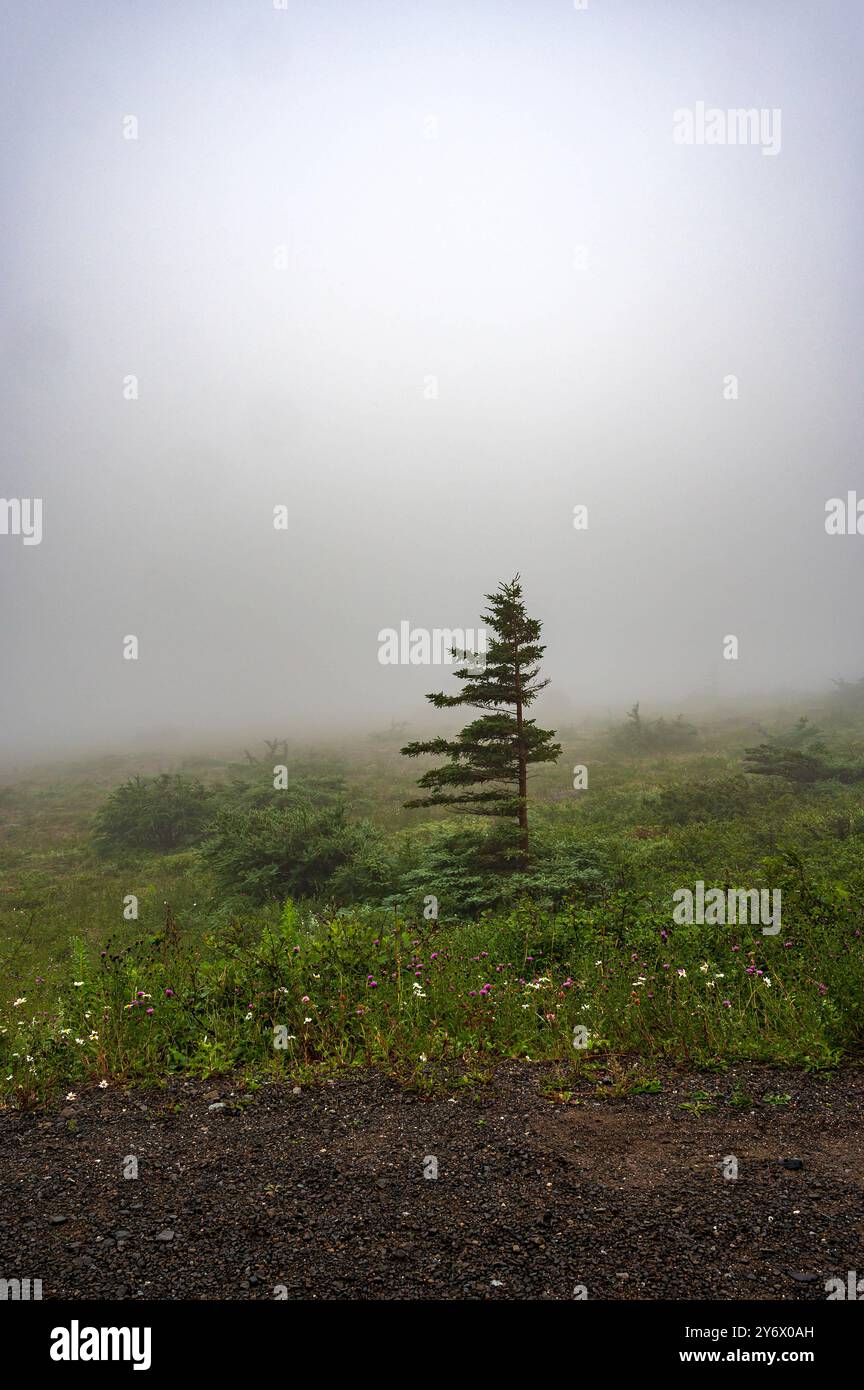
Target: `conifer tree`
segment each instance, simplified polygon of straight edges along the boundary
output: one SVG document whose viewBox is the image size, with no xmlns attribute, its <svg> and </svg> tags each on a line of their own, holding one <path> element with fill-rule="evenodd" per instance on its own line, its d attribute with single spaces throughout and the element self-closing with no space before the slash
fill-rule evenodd
<svg viewBox="0 0 864 1390">
<path fill-rule="evenodd" d="M 549 681 L 539 679 L 539 662 L 546 648 L 538 643 L 542 623 L 526 615 L 519 574 L 510 583 L 501 583 L 495 593 L 486 595 L 490 610 L 481 616 L 491 635 L 482 665 L 473 652 L 453 650 L 452 655 L 463 664 L 453 674 L 464 684 L 460 694 L 434 693 L 426 697 L 437 709 L 465 705 L 486 711 L 462 729 L 455 739 L 438 738 L 409 744 L 400 751 L 408 757 L 439 753 L 449 759 L 443 766 L 428 771 L 419 778 L 418 787 L 431 790 L 431 795 L 405 803 L 408 808 L 447 804 L 464 805 L 474 814 L 513 818 L 517 827 L 517 867 L 527 867 L 529 846 L 527 771 L 530 764 L 557 761 L 562 747 L 552 742 L 555 732 L 538 728 L 524 713 Z"/>
</svg>

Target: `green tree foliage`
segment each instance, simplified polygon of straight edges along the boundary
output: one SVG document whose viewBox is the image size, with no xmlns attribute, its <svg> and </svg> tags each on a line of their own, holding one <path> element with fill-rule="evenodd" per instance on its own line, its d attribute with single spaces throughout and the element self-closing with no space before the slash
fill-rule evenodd
<svg viewBox="0 0 864 1390">
<path fill-rule="evenodd" d="M 133 777 L 116 789 L 95 816 L 94 835 L 97 844 L 104 853 L 143 850 L 170 852 L 181 849 L 200 840 L 211 814 L 212 792 L 199 781 L 179 775 L 162 774 L 153 778 Z"/>
<path fill-rule="evenodd" d="M 502 874 L 499 868 L 508 842 L 495 832 L 489 833 L 478 826 L 443 824 L 422 848 L 417 863 L 400 877 L 398 891 L 389 902 L 420 917 L 426 897 L 431 893 L 436 897 L 441 922 L 476 917 L 487 909 L 505 906 L 525 897 L 535 905 L 557 907 L 568 901 L 592 899 L 605 882 L 598 856 L 578 845 L 533 845 L 530 872 Z"/>
<path fill-rule="evenodd" d="M 492 634 L 483 664 L 478 667 L 476 654 L 465 651 L 452 654 L 465 663 L 453 673 L 464 685 L 459 695 L 431 694 L 426 696 L 437 709 L 466 705 L 485 711 L 452 739 L 439 738 L 407 744 L 401 751 L 409 757 L 431 754 L 447 756 L 448 762 L 423 774 L 417 782 L 432 795 L 407 802 L 406 807 L 465 805 L 475 814 L 512 818 L 518 827 L 515 862 L 521 869 L 527 865 L 529 851 L 527 769 L 532 763 L 557 761 L 562 747 L 552 742 L 555 732 L 541 729 L 524 713 L 549 681 L 539 679 L 539 662 L 546 648 L 538 643 L 542 623 L 527 616 L 523 600 L 519 574 L 510 583 L 501 583 L 494 594 L 486 595 L 490 608 L 481 618 Z"/>
<path fill-rule="evenodd" d="M 859 762 L 846 762 L 840 754 L 831 752 L 822 737 L 820 730 L 805 715 L 792 728 L 773 735 L 769 734 L 761 744 L 745 749 L 744 765 L 747 771 L 758 775 L 782 778 L 800 787 L 811 786 L 819 782 L 836 781 L 847 785 L 864 781 L 864 766 Z"/>
<path fill-rule="evenodd" d="M 764 743 L 745 750 L 745 767 L 747 771 L 759 775 L 780 777 L 801 787 L 831 780 L 846 784 L 864 782 L 864 765 L 845 763 L 825 756 L 814 747 L 806 751 L 774 744 Z"/>
</svg>

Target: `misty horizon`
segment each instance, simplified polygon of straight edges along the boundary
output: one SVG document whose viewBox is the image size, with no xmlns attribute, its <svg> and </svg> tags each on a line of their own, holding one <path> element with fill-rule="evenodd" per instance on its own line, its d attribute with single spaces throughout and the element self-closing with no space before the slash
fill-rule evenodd
<svg viewBox="0 0 864 1390">
<path fill-rule="evenodd" d="M 453 687 L 450 666 L 381 665 L 378 633 L 400 626 L 477 629 L 488 592 L 518 571 L 547 648 L 538 720 L 620 719 L 635 701 L 662 712 L 812 698 L 863 674 L 860 536 L 827 531 L 826 504 L 860 488 L 856 342 L 860 331 L 861 119 L 854 5 L 729 4 L 716 12 L 684 4 L 376 5 L 151 4 L 145 11 L 95 1 L 57 12 L 5 5 L 2 175 L 12 216 L 3 274 L 4 499 L 42 499 L 40 542 L 0 534 L 4 668 L 1 762 L 164 739 L 242 743 L 257 732 L 311 738 L 385 728 L 392 720 L 432 728 L 426 692 Z M 676 114 L 782 112 L 753 128 L 753 144 L 676 139 Z M 138 637 L 137 659 L 123 659 L 127 636 Z M 723 657 L 726 635 L 737 635 L 737 658 Z"/>
</svg>

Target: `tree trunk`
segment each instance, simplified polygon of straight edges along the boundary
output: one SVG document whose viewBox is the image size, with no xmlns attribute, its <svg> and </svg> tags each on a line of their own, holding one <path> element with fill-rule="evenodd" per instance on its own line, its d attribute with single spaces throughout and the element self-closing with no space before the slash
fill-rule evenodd
<svg viewBox="0 0 864 1390">
<path fill-rule="evenodd" d="M 524 737 L 523 707 L 521 695 L 521 673 L 518 644 L 514 648 L 514 667 L 515 671 L 518 781 L 519 812 L 518 816 L 520 857 L 519 866 L 522 871 L 528 868 L 529 842 L 527 799 L 527 764 Z"/>
</svg>

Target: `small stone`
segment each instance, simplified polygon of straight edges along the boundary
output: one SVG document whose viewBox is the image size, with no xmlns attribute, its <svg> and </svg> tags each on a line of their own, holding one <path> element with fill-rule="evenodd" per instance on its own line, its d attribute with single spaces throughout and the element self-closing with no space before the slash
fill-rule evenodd
<svg viewBox="0 0 864 1390">
<path fill-rule="evenodd" d="M 208 1111 L 212 1112 L 224 1110 L 226 1106 L 224 1102 L 219 1102 L 208 1105 Z"/>
<path fill-rule="evenodd" d="M 160 1242 L 171 1242 L 174 1238 L 174 1231 L 170 1229 L 166 1229 L 156 1235 L 155 1239 Z"/>
<path fill-rule="evenodd" d="M 58 1225 L 66 1223 L 68 1221 L 68 1217 L 64 1215 L 51 1215 L 48 1219 L 50 1224 Z"/>
<path fill-rule="evenodd" d="M 781 1160 L 782 1166 L 788 1170 L 793 1171 L 798 1171 L 804 1168 L 804 1161 L 798 1158 L 785 1158 Z"/>
</svg>

